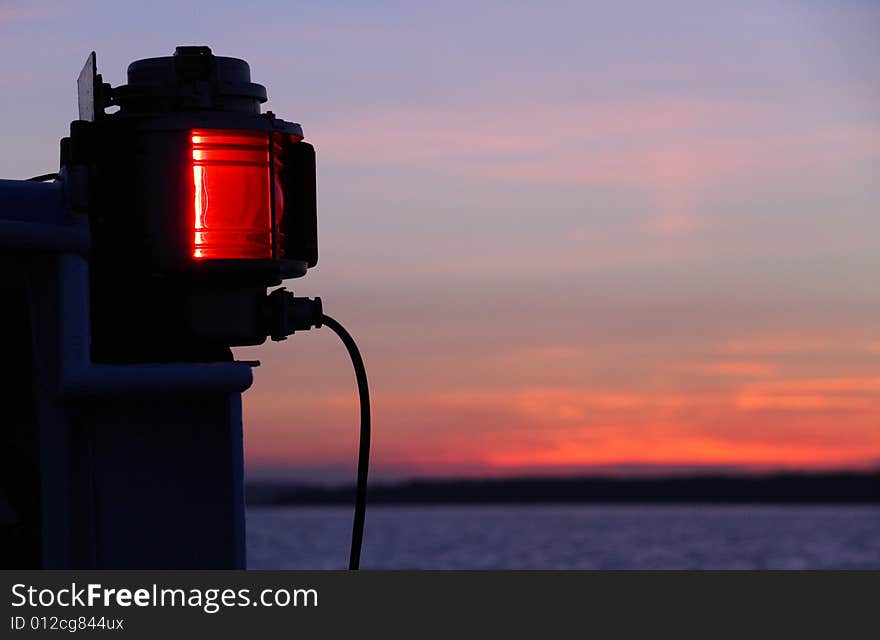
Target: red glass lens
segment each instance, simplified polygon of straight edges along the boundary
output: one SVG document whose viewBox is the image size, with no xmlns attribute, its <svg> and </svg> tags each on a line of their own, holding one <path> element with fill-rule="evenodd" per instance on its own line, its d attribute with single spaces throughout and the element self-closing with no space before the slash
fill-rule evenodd
<svg viewBox="0 0 880 640">
<path fill-rule="evenodd" d="M 270 187 L 269 146 L 269 136 L 264 132 L 237 130 L 194 130 L 191 135 L 194 196 L 193 208 L 194 216 L 193 257 L 197 259 L 249 259 L 272 258 L 272 221 Z"/>
</svg>

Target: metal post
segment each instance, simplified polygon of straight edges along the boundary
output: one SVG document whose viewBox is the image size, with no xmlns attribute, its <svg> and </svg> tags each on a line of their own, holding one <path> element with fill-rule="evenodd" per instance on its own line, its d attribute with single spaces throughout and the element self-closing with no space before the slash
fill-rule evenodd
<svg viewBox="0 0 880 640">
<path fill-rule="evenodd" d="M 32 367 L 26 367 L 32 391 L 32 411 L 26 425 L 19 420 L 14 438 L 30 431 L 36 444 L 33 457 L 38 466 L 39 566 L 45 568 L 237 569 L 245 566 L 241 393 L 252 384 L 251 368 L 247 363 L 95 365 L 90 356 L 88 229 L 85 219 L 77 219 L 66 206 L 63 182 L 43 184 L 0 180 L 0 263 L 10 266 L 0 276 L 4 289 L 23 286 L 30 336 L 19 336 Z M 6 500 L 7 531 L 16 530 L 24 514 L 14 500 Z M 6 384 L 0 392 L 5 407 L 22 399 L 9 397 L 15 390 Z"/>
</svg>

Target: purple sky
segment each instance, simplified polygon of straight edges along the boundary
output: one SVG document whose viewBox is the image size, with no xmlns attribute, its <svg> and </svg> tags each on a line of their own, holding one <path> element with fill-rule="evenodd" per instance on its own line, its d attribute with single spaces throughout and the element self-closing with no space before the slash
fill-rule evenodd
<svg viewBox="0 0 880 640">
<path fill-rule="evenodd" d="M 76 114 L 75 78 L 89 51 L 96 50 L 104 80 L 120 85 L 130 60 L 171 53 L 178 44 L 208 44 L 217 54 L 247 58 L 255 81 L 267 85 L 273 112 L 300 123 L 319 153 L 320 266 L 302 281 L 288 283 L 299 294 L 322 295 L 327 310 L 347 324 L 363 346 L 375 397 L 374 463 L 378 476 L 554 472 L 658 466 L 817 467 L 860 465 L 880 460 L 880 215 L 880 5 L 873 2 L 701 2 L 443 3 L 15 2 L 0 0 L 0 76 L 4 85 L 2 177 L 22 178 L 55 169 L 58 141 Z M 357 419 L 353 376 L 341 346 L 324 330 L 238 353 L 264 361 L 245 400 L 247 462 L 252 472 L 326 479 L 348 478 L 353 465 Z"/>
</svg>

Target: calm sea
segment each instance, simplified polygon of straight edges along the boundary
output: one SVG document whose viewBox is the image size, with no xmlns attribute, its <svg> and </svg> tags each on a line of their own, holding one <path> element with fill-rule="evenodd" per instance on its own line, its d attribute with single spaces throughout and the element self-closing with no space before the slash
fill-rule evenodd
<svg viewBox="0 0 880 640">
<path fill-rule="evenodd" d="M 544 505 L 543 506 L 375 506 L 368 509 L 362 568 L 401 569 L 771 569 L 880 568 L 880 506 L 720 506 L 710 505 L 642 506 Z M 253 569 L 339 569 L 347 564 L 352 512 L 348 507 L 255 507 L 248 510 L 248 564 Z"/>
</svg>

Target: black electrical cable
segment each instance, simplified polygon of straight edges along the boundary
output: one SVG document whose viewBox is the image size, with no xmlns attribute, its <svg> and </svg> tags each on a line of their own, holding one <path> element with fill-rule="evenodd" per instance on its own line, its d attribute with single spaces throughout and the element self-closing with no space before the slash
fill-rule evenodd
<svg viewBox="0 0 880 640">
<path fill-rule="evenodd" d="M 58 179 L 61 175 L 57 173 L 48 173 L 26 179 L 28 181 L 43 182 Z"/>
<path fill-rule="evenodd" d="M 359 449 L 357 469 L 357 482 L 354 519 L 353 523 L 349 567 L 351 571 L 359 568 L 364 529 L 371 429 L 370 400 L 365 366 L 358 348 L 353 338 L 343 326 L 330 316 L 322 315 L 321 321 L 323 325 L 328 327 L 337 334 L 347 349 L 353 365 L 357 381 L 360 406 L 360 430 Z"/>
</svg>

